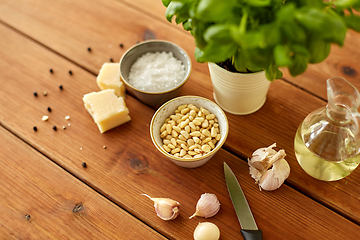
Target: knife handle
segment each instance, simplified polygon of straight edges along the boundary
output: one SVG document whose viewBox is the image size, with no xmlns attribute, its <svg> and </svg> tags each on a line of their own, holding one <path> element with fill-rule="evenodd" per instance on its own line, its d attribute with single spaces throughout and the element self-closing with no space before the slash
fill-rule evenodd
<svg viewBox="0 0 360 240">
<path fill-rule="evenodd" d="M 241 229 L 241 233 L 244 239 L 247 240 L 262 240 L 262 231 L 260 230 L 247 230 Z"/>
</svg>

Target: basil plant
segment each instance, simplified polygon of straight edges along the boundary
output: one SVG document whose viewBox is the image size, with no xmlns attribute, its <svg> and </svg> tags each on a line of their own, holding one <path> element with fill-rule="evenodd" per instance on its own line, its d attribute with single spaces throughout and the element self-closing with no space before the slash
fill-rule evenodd
<svg viewBox="0 0 360 240">
<path fill-rule="evenodd" d="M 282 77 L 281 67 L 287 67 L 292 76 L 299 75 L 306 70 L 308 63 L 318 63 L 326 59 L 329 54 L 331 44 L 343 45 L 347 30 L 352 29 L 360 33 L 360 0 L 162 0 L 166 9 L 166 18 L 170 23 L 175 18 L 176 24 L 182 24 L 184 29 L 191 32 L 195 39 L 196 46 L 195 57 L 198 62 L 208 62 L 221 63 L 228 60 L 238 72 L 255 72 L 265 70 L 267 80 L 274 80 Z"/>
</svg>

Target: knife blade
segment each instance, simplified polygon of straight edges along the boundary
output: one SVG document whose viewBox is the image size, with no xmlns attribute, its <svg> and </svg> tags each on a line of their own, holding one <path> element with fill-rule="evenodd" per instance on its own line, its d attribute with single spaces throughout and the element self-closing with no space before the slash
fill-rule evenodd
<svg viewBox="0 0 360 240">
<path fill-rule="evenodd" d="M 262 231 L 258 229 L 250 208 L 244 194 L 238 181 L 235 175 L 228 165 L 224 161 L 224 170 L 225 178 L 229 194 L 235 210 L 238 219 L 241 226 L 241 234 L 245 240 L 262 240 Z"/>
</svg>

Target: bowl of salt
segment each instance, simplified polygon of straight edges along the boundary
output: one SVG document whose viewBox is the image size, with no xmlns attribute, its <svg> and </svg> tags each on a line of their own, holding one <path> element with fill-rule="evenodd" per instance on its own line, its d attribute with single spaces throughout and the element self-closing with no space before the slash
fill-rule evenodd
<svg viewBox="0 0 360 240">
<path fill-rule="evenodd" d="M 191 62 L 187 53 L 179 46 L 170 42 L 161 40 L 150 40 L 137 44 L 126 51 L 120 60 L 120 75 L 122 80 L 125 84 L 128 91 L 139 100 L 151 107 L 157 108 L 169 100 L 177 96 L 182 86 L 185 84 L 189 77 L 191 70 Z"/>
</svg>

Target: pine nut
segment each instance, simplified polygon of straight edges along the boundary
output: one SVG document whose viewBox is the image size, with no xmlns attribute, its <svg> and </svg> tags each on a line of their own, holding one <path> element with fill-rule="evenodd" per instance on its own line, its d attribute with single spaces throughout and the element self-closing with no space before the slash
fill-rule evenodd
<svg viewBox="0 0 360 240">
<path fill-rule="evenodd" d="M 205 129 L 202 131 L 202 134 L 206 136 L 207 137 L 211 137 L 211 134 L 209 130 Z"/>
<path fill-rule="evenodd" d="M 221 138 L 218 121 L 215 115 L 203 107 L 199 108 L 192 104 L 185 104 L 177 107 L 173 114 L 168 117 L 160 129 L 160 137 L 162 138 L 163 146 L 162 146 L 165 151 L 177 157 L 188 159 L 202 156 L 210 152 L 211 150 L 216 148 L 216 144 Z"/>
<path fill-rule="evenodd" d="M 190 133 L 190 136 L 195 137 L 200 137 L 201 135 L 202 134 L 198 131 L 197 131 Z"/>
<path fill-rule="evenodd" d="M 211 120 L 215 119 L 215 115 L 214 114 L 210 114 L 206 116 L 206 119 Z"/>
<path fill-rule="evenodd" d="M 175 138 L 178 137 L 178 133 L 174 130 L 173 129 L 171 134 L 172 136 L 173 137 Z"/>
<path fill-rule="evenodd" d="M 171 124 L 167 124 L 166 126 L 166 130 L 168 134 L 171 134 L 172 127 Z"/>
<path fill-rule="evenodd" d="M 200 148 L 206 153 L 210 152 L 211 151 L 211 147 L 207 144 L 204 145 Z"/>
<path fill-rule="evenodd" d="M 172 128 L 177 132 L 180 133 L 181 129 L 181 128 L 177 126 L 173 126 Z"/>
<path fill-rule="evenodd" d="M 180 132 L 182 136 L 186 137 L 184 138 L 187 139 L 190 137 L 188 132 L 187 132 L 183 130 L 183 131 Z"/>
<path fill-rule="evenodd" d="M 177 142 L 176 142 L 175 138 L 173 138 L 169 141 L 171 141 L 171 143 L 173 146 L 177 146 Z"/>
<path fill-rule="evenodd" d="M 171 150 L 168 146 L 164 145 L 163 146 L 163 147 L 166 152 L 170 152 Z"/>
</svg>

